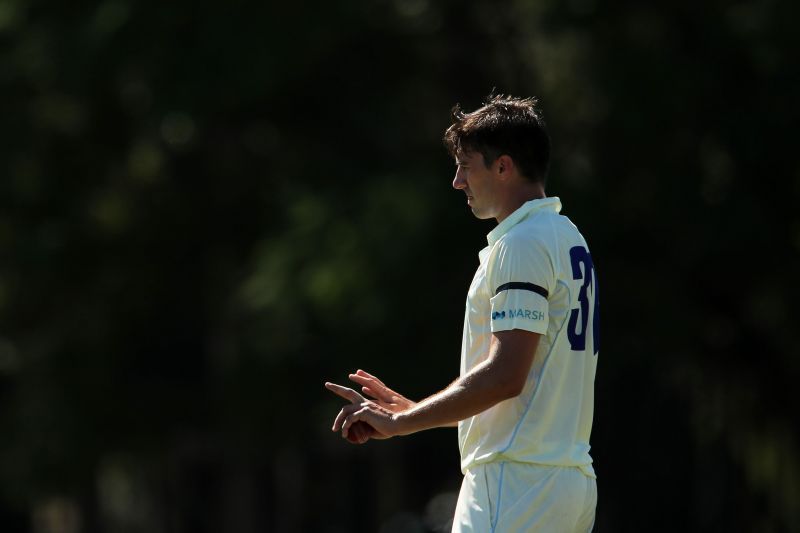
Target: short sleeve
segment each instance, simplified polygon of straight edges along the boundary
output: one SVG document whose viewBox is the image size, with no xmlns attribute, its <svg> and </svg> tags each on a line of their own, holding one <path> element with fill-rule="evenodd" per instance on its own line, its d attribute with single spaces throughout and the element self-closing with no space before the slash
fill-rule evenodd
<svg viewBox="0 0 800 533">
<path fill-rule="evenodd" d="M 511 238 L 498 241 L 491 253 L 487 270 L 487 279 L 491 293 L 491 332 L 519 329 L 542 334 L 546 333 L 549 321 L 549 311 L 548 298 L 555 285 L 555 278 L 552 254 L 541 241 L 534 239 Z"/>
</svg>

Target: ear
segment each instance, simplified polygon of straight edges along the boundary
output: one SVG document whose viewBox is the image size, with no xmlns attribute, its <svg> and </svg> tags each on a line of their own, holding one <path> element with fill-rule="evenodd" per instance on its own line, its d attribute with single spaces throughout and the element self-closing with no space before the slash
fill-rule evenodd
<svg viewBox="0 0 800 533">
<path fill-rule="evenodd" d="M 506 155 L 501 155 L 495 162 L 495 167 L 498 177 L 502 179 L 508 179 L 513 173 L 515 169 L 514 161 L 510 156 Z"/>
</svg>

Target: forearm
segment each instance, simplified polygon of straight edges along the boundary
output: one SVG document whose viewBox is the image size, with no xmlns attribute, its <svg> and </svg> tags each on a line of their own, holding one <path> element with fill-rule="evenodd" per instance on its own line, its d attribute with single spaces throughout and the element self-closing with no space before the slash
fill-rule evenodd
<svg viewBox="0 0 800 533">
<path fill-rule="evenodd" d="M 519 392 L 513 386 L 493 364 L 493 360 L 489 359 L 477 365 L 469 372 L 455 381 L 444 390 L 418 403 L 411 408 L 395 415 L 401 429 L 400 434 L 408 434 L 435 427 L 456 426 L 459 421 L 475 415 L 506 399 L 516 396 Z"/>
<path fill-rule="evenodd" d="M 491 340 L 488 357 L 442 391 L 416 404 L 395 410 L 399 405 L 410 401 L 399 396 L 374 377 L 360 370 L 350 378 L 362 385 L 364 392 L 377 399 L 370 402 L 351 389 L 327 382 L 327 387 L 351 402 L 342 409 L 334 422 L 333 431 L 342 430 L 343 436 L 347 437 L 350 426 L 358 421 L 364 421 L 384 437 L 408 434 L 427 429 L 454 425 L 458 422 L 482 412 L 505 400 L 519 395 L 524 388 L 538 344 L 540 334 L 516 329 L 494 333 Z"/>
</svg>

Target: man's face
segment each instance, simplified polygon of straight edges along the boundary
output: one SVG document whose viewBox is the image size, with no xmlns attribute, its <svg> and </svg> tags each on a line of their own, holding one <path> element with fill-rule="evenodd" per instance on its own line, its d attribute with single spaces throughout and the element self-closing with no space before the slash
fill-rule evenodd
<svg viewBox="0 0 800 533">
<path fill-rule="evenodd" d="M 452 185 L 456 189 L 464 191 L 467 196 L 467 202 L 475 216 L 480 219 L 486 219 L 496 217 L 497 206 L 495 178 L 492 171 L 493 164 L 488 169 L 484 163 L 484 157 L 478 152 L 458 153 L 455 158 L 457 169 Z"/>
</svg>

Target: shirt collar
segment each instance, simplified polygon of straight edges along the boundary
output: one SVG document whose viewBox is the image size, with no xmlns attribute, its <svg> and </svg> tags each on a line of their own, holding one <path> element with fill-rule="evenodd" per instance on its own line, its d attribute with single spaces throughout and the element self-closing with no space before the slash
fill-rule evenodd
<svg viewBox="0 0 800 533">
<path fill-rule="evenodd" d="M 537 211 L 544 210 L 552 211 L 556 213 L 560 212 L 562 206 L 559 197 L 546 197 L 544 198 L 531 200 L 525 203 L 507 217 L 490 232 L 487 235 L 487 240 L 490 247 L 494 245 L 497 241 L 513 227 Z"/>
</svg>

